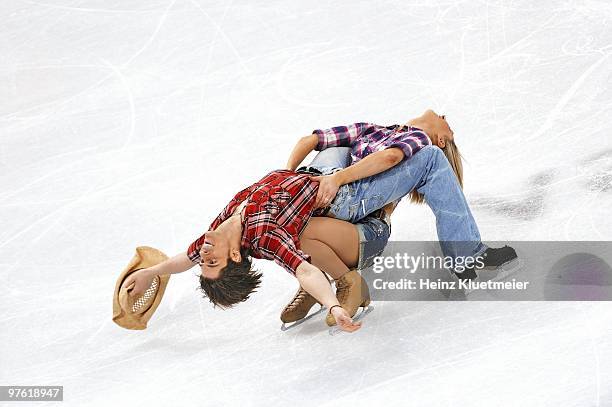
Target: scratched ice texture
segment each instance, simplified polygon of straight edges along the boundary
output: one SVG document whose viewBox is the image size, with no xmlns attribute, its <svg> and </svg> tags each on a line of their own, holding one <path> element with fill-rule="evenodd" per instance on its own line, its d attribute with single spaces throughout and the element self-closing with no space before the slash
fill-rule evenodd
<svg viewBox="0 0 612 407">
<path fill-rule="evenodd" d="M 357 334 L 329 336 L 321 316 L 289 332 L 279 331 L 279 312 L 297 287 L 297 281 L 272 262 L 256 262 L 264 274 L 263 287 L 249 301 L 229 311 L 216 310 L 197 292 L 196 268 L 172 278 L 160 307 L 145 331 L 124 331 L 111 321 L 111 299 L 116 277 L 140 245 L 150 245 L 172 255 L 185 250 L 236 192 L 270 170 L 282 167 L 295 141 L 315 129 L 361 121 L 385 124 L 403 123 L 429 107 L 447 115 L 466 163 L 466 194 L 485 240 L 612 240 L 612 3 L 605 1 L 339 1 L 333 2 L 153 0 L 39 1 L 2 1 L 0 12 L 0 385 L 64 385 L 64 406 L 363 405 L 612 406 L 612 307 L 607 302 L 379 302 Z M 394 240 L 436 240 L 434 219 L 428 208 L 402 202 L 394 215 Z"/>
</svg>

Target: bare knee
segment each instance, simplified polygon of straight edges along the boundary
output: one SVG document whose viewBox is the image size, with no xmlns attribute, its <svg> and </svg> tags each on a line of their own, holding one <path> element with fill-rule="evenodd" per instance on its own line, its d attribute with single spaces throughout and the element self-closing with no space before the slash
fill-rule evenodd
<svg viewBox="0 0 612 407">
<path fill-rule="evenodd" d="M 303 239 L 316 239 L 316 237 L 320 235 L 320 229 L 322 226 L 322 219 L 315 217 L 311 217 L 306 227 L 300 236 L 300 241 Z"/>
</svg>

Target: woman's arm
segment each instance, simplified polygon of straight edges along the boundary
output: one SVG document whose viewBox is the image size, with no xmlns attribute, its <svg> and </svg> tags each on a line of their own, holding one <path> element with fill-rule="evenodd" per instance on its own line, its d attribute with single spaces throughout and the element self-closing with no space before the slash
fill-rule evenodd
<svg viewBox="0 0 612 407">
<path fill-rule="evenodd" d="M 289 158 L 287 162 L 286 169 L 294 171 L 298 166 L 310 152 L 314 150 L 318 143 L 318 136 L 315 134 L 310 134 L 312 135 L 302 137 L 295 146 L 291 153 Z"/>
<path fill-rule="evenodd" d="M 397 165 L 404 157 L 404 153 L 400 148 L 392 147 L 369 155 L 358 162 L 333 174 L 337 179 L 339 184 L 342 185 L 383 172 Z"/>
<path fill-rule="evenodd" d="M 394 147 L 376 152 L 369 155 L 360 161 L 333 174 L 324 176 L 312 177 L 311 179 L 319 182 L 319 185 L 315 207 L 325 207 L 334 199 L 340 186 L 364 178 L 386 171 L 401 162 L 404 157 L 404 152 L 399 148 Z"/>
</svg>

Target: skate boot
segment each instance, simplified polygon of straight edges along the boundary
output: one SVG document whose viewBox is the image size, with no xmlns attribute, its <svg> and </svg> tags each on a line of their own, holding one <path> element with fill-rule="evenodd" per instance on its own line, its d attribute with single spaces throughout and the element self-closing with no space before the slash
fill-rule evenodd
<svg viewBox="0 0 612 407">
<path fill-rule="evenodd" d="M 370 294 L 367 284 L 358 271 L 354 269 L 348 272 L 339 279 L 335 280 L 336 284 L 336 296 L 341 306 L 348 312 L 351 317 L 355 316 L 360 306 L 366 308 L 370 303 Z M 334 326 L 336 322 L 334 317 L 329 311 L 326 318 L 326 322 L 329 327 Z"/>
<path fill-rule="evenodd" d="M 318 304 L 317 300 L 300 287 L 291 301 L 287 305 L 282 312 L 280 318 L 283 323 L 290 323 L 295 322 L 306 317 L 311 308 L 316 304 Z"/>
<path fill-rule="evenodd" d="M 482 261 L 484 265 L 482 268 L 496 268 L 501 266 L 507 263 L 512 261 L 517 258 L 517 254 L 514 248 L 506 245 L 504 247 L 498 248 L 488 248 L 482 256 Z"/>
<path fill-rule="evenodd" d="M 504 247 L 498 248 L 488 248 L 482 255 L 482 267 L 477 267 L 476 269 L 473 267 L 467 268 L 463 273 L 455 273 L 460 280 L 475 280 L 478 276 L 475 270 L 491 269 L 497 269 L 497 268 L 513 261 L 518 257 L 515 249 L 506 245 Z"/>
</svg>

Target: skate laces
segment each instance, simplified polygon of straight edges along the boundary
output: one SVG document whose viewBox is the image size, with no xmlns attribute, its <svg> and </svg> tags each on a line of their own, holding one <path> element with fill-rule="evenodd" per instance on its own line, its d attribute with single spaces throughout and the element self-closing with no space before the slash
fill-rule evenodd
<svg viewBox="0 0 612 407">
<path fill-rule="evenodd" d="M 307 294 L 306 290 L 300 289 L 293 299 L 290 304 L 287 305 L 286 310 L 288 310 L 296 307 L 300 305 L 304 300 Z"/>
<path fill-rule="evenodd" d="M 343 303 L 346 298 L 347 297 L 350 285 L 344 278 L 341 279 L 336 281 L 337 293 L 337 298 L 340 303 Z"/>
</svg>

